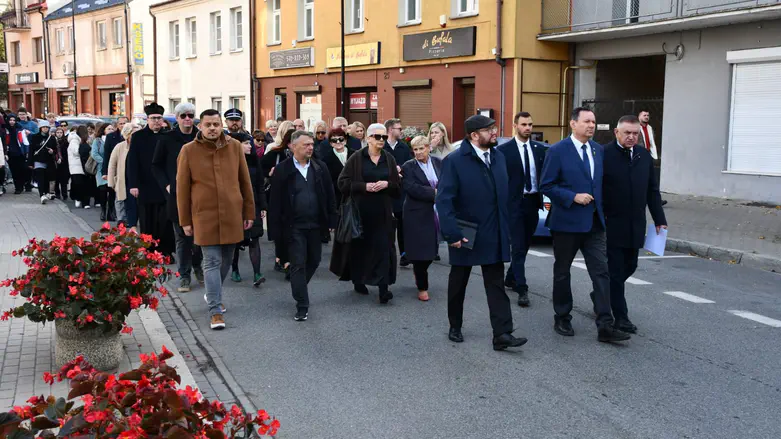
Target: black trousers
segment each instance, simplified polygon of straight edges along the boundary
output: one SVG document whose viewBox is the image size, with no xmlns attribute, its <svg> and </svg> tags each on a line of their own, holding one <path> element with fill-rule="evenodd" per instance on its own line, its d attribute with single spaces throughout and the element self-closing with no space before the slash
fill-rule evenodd
<svg viewBox="0 0 781 439">
<path fill-rule="evenodd" d="M 293 228 L 288 243 L 288 255 L 290 259 L 290 280 L 293 298 L 294 298 L 299 309 L 308 309 L 309 305 L 308 284 L 320 264 L 322 253 L 322 233 L 320 228 L 314 229 L 301 229 Z"/>
<path fill-rule="evenodd" d="M 625 283 L 627 279 L 633 275 L 637 268 L 638 262 L 639 249 L 614 247 L 607 246 L 607 255 L 610 280 L 610 302 L 614 318 L 617 320 L 628 320 L 628 310 L 625 295 Z"/>
<path fill-rule="evenodd" d="M 71 198 L 75 201 L 80 201 L 85 206 L 89 205 L 93 195 L 94 181 L 94 176 L 92 176 L 81 174 L 75 174 L 72 176 L 71 193 Z"/>
<path fill-rule="evenodd" d="M 491 322 L 494 336 L 512 332 L 512 318 L 510 301 L 504 289 L 503 278 L 504 266 L 502 262 L 481 266 Z M 448 288 L 448 315 L 451 328 L 461 329 L 463 321 L 463 308 L 467 286 L 472 268 L 471 266 L 452 266 L 449 277 Z"/>
<path fill-rule="evenodd" d="M 582 233 L 552 232 L 554 257 L 553 301 L 556 320 L 571 320 L 571 311 L 573 307 L 573 302 L 571 286 L 571 265 L 578 251 L 582 252 L 593 287 L 595 304 L 597 315 L 596 323 L 599 327 L 612 325 L 613 321 L 610 303 L 610 281 L 608 269 L 606 250 L 606 234 L 599 221 L 595 216 L 594 226 L 590 232 Z"/>
<path fill-rule="evenodd" d="M 38 188 L 39 196 L 43 196 L 48 194 L 49 190 L 49 184 L 48 173 L 49 171 L 45 168 L 37 168 L 39 169 L 34 169 L 33 173 L 36 184 L 37 182 Z"/>
<path fill-rule="evenodd" d="M 169 256 L 175 252 L 175 242 L 172 223 L 168 220 L 167 213 L 167 204 L 164 202 L 160 203 L 138 203 L 138 218 L 141 233 L 152 235 L 155 240 L 159 240 L 156 249 L 164 255 Z"/>
<path fill-rule="evenodd" d="M 419 291 L 426 291 L 429 289 L 428 276 L 427 270 L 433 261 L 412 261 L 413 267 L 413 272 L 416 285 Z"/>
<path fill-rule="evenodd" d="M 60 197 L 64 200 L 68 200 L 68 187 L 70 179 L 70 174 L 68 169 L 66 165 L 60 164 L 57 168 L 56 176 L 55 191 L 55 196 Z"/>
<path fill-rule="evenodd" d="M 403 217 L 402 212 L 394 212 L 393 215 L 395 218 L 395 224 L 397 235 L 397 243 L 399 251 L 399 255 L 403 255 L 405 253 L 404 240 Z"/>
<path fill-rule="evenodd" d="M 23 191 L 27 182 L 29 169 L 27 167 L 27 162 L 23 156 L 8 156 L 8 163 L 16 191 Z"/>
<path fill-rule="evenodd" d="M 517 292 L 524 292 L 528 291 L 528 287 L 525 272 L 525 262 L 531 242 L 539 220 L 539 213 L 538 206 L 539 200 L 535 194 L 534 198 L 524 198 L 522 202 L 523 215 L 520 222 L 511 225 L 511 231 L 512 243 L 511 250 L 512 261 L 505 278 L 506 280 L 515 280 L 516 287 L 513 289 Z"/>
</svg>

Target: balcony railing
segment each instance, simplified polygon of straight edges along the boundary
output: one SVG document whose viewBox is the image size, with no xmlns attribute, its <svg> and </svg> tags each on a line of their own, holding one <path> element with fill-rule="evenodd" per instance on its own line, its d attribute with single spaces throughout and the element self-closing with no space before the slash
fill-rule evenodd
<svg viewBox="0 0 781 439">
<path fill-rule="evenodd" d="M 30 27 L 29 19 L 27 14 L 24 10 L 18 9 L 10 8 L 0 15 L 0 23 L 2 23 L 4 29 L 8 30 L 17 29 L 22 30 L 29 29 Z"/>
<path fill-rule="evenodd" d="M 542 33 L 553 33 L 589 30 L 651 22 L 674 18 L 684 18 L 726 11 L 755 8 L 781 4 L 781 0 L 542 0 Z"/>
</svg>

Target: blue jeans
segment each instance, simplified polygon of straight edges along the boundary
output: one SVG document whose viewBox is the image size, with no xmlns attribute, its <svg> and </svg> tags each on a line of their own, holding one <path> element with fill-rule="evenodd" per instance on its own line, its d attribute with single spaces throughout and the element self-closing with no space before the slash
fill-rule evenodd
<svg viewBox="0 0 781 439">
<path fill-rule="evenodd" d="M 222 285 L 230 269 L 234 250 L 236 244 L 226 244 L 224 245 L 205 246 L 201 247 L 203 254 L 203 267 L 206 291 L 206 297 L 210 315 L 222 314 L 220 305 L 222 304 Z"/>
</svg>

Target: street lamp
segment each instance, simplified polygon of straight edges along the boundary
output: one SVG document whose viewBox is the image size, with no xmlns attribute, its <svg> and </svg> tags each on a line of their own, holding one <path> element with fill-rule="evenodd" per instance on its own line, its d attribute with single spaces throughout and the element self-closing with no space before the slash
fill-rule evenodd
<svg viewBox="0 0 781 439">
<path fill-rule="evenodd" d="M 342 117 L 347 117 L 347 101 L 345 98 L 345 29 L 345 19 L 344 0 L 340 0 L 341 12 L 341 82 L 341 95 L 342 113 Z"/>
</svg>

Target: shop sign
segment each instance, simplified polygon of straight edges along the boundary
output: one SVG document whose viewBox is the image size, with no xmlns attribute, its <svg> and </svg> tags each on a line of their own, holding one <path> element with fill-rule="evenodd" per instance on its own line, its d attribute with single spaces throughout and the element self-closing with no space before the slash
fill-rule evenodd
<svg viewBox="0 0 781 439">
<path fill-rule="evenodd" d="M 5 62 L 0 62 L 0 73 L 9 73 L 10 69 L 9 63 Z"/>
<path fill-rule="evenodd" d="M 133 57 L 135 65 L 144 65 L 143 38 L 143 23 L 132 23 L 133 41 Z"/>
<path fill-rule="evenodd" d="M 286 50 L 272 52 L 269 54 L 270 60 L 270 68 L 274 70 L 296 68 L 310 67 L 314 66 L 314 47 L 307 48 L 303 48 Z"/>
<path fill-rule="evenodd" d="M 282 96 L 280 95 L 275 95 L 274 98 L 274 116 L 275 120 L 281 117 L 282 117 Z"/>
<path fill-rule="evenodd" d="M 412 61 L 434 59 L 464 56 L 471 56 L 475 54 L 476 40 L 476 26 L 415 34 L 404 35 L 403 40 L 403 57 L 404 61 Z"/>
<path fill-rule="evenodd" d="M 16 84 L 32 84 L 38 82 L 38 72 L 32 72 L 30 73 L 26 73 L 16 74 Z"/>
<path fill-rule="evenodd" d="M 376 92 L 371 92 L 370 95 L 370 109 L 372 109 L 376 110 L 378 107 L 378 93 Z"/>
<path fill-rule="evenodd" d="M 361 44 L 345 46 L 345 67 L 380 64 L 380 42 L 373 42 Z M 341 68 L 341 47 L 333 47 L 327 49 L 327 68 Z"/>
<path fill-rule="evenodd" d="M 47 88 L 61 89 L 69 87 L 69 80 L 66 78 L 60 78 L 56 79 L 44 79 L 44 87 Z"/>
<path fill-rule="evenodd" d="M 362 110 L 366 109 L 367 105 L 367 98 L 366 93 L 351 93 L 349 96 L 349 110 Z"/>
</svg>

